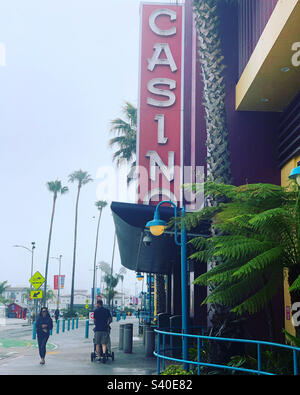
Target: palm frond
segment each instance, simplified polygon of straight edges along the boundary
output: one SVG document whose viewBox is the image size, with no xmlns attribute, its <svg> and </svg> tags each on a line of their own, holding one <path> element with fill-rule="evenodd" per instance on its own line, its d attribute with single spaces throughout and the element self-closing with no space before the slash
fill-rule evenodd
<svg viewBox="0 0 300 395">
<path fill-rule="evenodd" d="M 73 182 L 71 183 L 77 182 L 81 185 L 83 185 L 93 181 L 93 180 L 87 171 L 82 171 L 81 169 L 77 171 L 75 171 L 69 175 L 69 182 Z"/>
<path fill-rule="evenodd" d="M 300 289 L 300 274 L 297 278 L 292 284 L 289 288 L 290 293 L 291 292 L 295 291 L 299 291 Z"/>
</svg>

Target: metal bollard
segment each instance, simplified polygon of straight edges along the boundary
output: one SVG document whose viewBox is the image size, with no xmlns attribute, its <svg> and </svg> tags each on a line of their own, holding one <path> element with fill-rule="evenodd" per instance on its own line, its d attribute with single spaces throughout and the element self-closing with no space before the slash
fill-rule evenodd
<svg viewBox="0 0 300 395">
<path fill-rule="evenodd" d="M 140 323 L 139 325 L 139 330 L 138 328 L 139 335 L 142 335 L 143 333 L 143 327 Z"/>
<path fill-rule="evenodd" d="M 58 335 L 59 331 L 60 320 L 57 320 L 56 327 L 56 332 Z"/>
<path fill-rule="evenodd" d="M 149 323 L 145 323 L 147 324 L 144 324 L 143 329 L 143 343 L 145 346 L 145 343 L 146 331 L 150 328 L 150 324 Z"/>
<path fill-rule="evenodd" d="M 75 321 L 73 317 L 72 319 L 72 330 L 74 330 L 74 325 Z"/>
<path fill-rule="evenodd" d="M 78 329 L 79 318 L 77 316 L 76 319 L 76 329 Z"/>
<path fill-rule="evenodd" d="M 119 350 L 123 350 L 124 344 L 124 332 L 125 324 L 120 324 L 119 329 Z"/>
<path fill-rule="evenodd" d="M 36 338 L 36 321 L 34 321 L 33 324 L 32 339 L 35 340 Z"/>
<path fill-rule="evenodd" d="M 89 336 L 89 321 L 87 318 L 85 328 L 85 338 L 88 338 Z"/>
<path fill-rule="evenodd" d="M 124 340 L 123 349 L 124 353 L 132 353 L 133 334 L 133 324 L 125 324 L 124 331 Z"/>
<path fill-rule="evenodd" d="M 67 324 L 67 329 L 69 332 L 70 328 L 70 319 L 68 319 Z"/>
<path fill-rule="evenodd" d="M 155 333 L 153 329 L 149 327 L 146 327 L 145 336 L 145 356 L 148 357 L 153 357 L 153 353 L 155 348 Z"/>
<path fill-rule="evenodd" d="M 65 332 L 65 319 L 63 319 L 62 324 L 62 332 Z"/>
</svg>

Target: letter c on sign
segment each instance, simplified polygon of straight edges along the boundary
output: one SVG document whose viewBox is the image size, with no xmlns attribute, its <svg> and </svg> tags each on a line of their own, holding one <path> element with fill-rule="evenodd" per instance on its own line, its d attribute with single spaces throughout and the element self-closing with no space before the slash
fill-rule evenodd
<svg viewBox="0 0 300 395">
<path fill-rule="evenodd" d="M 167 30 L 160 29 L 156 24 L 156 18 L 161 15 L 164 15 L 169 16 L 171 21 L 176 21 L 177 13 L 174 11 L 167 9 L 158 9 L 153 12 L 152 13 L 149 18 L 149 25 L 152 31 L 156 34 L 162 36 L 170 36 L 176 34 L 177 30 L 175 26 Z"/>
</svg>

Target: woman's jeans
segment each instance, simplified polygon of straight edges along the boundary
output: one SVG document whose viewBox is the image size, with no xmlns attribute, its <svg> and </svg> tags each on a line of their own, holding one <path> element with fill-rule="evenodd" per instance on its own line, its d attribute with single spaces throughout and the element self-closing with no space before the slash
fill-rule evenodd
<svg viewBox="0 0 300 395">
<path fill-rule="evenodd" d="M 46 346 L 49 336 L 49 334 L 46 334 L 42 333 L 44 334 L 39 334 L 37 335 L 39 350 L 39 352 L 41 359 L 44 359 L 46 354 Z"/>
</svg>

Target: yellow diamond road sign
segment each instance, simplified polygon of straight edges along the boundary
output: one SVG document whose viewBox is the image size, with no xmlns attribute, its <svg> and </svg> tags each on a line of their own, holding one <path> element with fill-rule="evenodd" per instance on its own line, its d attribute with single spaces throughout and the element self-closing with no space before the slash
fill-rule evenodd
<svg viewBox="0 0 300 395">
<path fill-rule="evenodd" d="M 35 291 L 31 291 L 30 294 L 30 298 L 33 299 L 42 299 L 43 295 L 43 291 L 41 290 L 37 290 Z"/>
<path fill-rule="evenodd" d="M 37 271 L 30 279 L 29 281 L 35 289 L 37 289 L 45 282 L 45 278 Z"/>
</svg>

